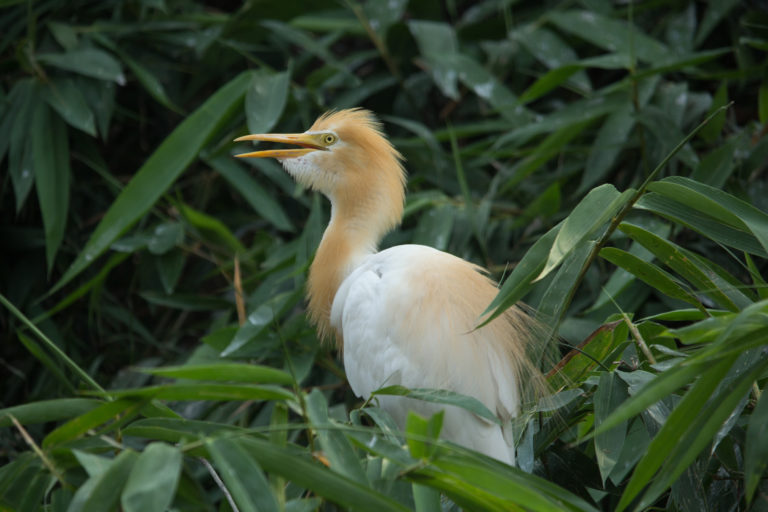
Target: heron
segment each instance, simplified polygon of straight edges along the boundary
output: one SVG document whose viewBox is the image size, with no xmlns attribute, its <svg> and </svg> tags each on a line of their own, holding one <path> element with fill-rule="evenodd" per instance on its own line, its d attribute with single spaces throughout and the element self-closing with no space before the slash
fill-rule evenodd
<svg viewBox="0 0 768 512">
<path fill-rule="evenodd" d="M 445 389 L 477 399 L 498 416 L 500 422 L 491 422 L 464 408 L 390 395 L 377 395 L 379 406 L 390 414 L 400 427 L 404 427 L 409 410 L 427 416 L 445 410 L 441 437 L 511 465 L 515 463 L 515 450 L 509 421 L 519 413 L 523 397 L 541 387 L 542 377 L 529 355 L 532 347 L 545 342 L 536 336 L 535 320 L 517 304 L 482 326 L 486 310 L 499 290 L 482 267 L 429 246 L 410 244 L 377 250 L 384 236 L 401 223 L 404 207 L 406 176 L 403 157 L 385 136 L 382 126 L 373 113 L 363 108 L 330 111 L 320 116 L 306 132 L 287 134 L 250 134 L 234 141 L 259 141 L 288 144 L 295 147 L 262 150 L 236 155 L 245 158 L 276 158 L 292 178 L 302 186 L 322 193 L 331 203 L 331 216 L 309 270 L 307 286 L 309 320 L 317 327 L 319 338 L 333 338 L 341 354 L 347 378 L 354 393 L 366 400 L 379 388 L 396 384 L 409 388 Z"/>
</svg>

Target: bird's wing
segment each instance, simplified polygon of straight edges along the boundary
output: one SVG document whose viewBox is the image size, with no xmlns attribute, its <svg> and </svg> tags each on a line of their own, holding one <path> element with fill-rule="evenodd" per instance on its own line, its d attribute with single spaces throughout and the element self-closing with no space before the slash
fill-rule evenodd
<svg viewBox="0 0 768 512">
<path fill-rule="evenodd" d="M 475 266 L 451 255 L 425 246 L 405 245 L 391 248 L 368 257 L 344 281 L 335 296 L 331 314 L 331 324 L 343 334 L 345 367 L 350 385 L 355 393 L 366 398 L 375 390 L 383 386 L 398 384 L 411 388 L 430 388 L 447 389 L 475 397 L 505 420 L 514 415 L 519 404 L 514 355 L 510 349 L 516 341 L 508 338 L 515 335 L 503 317 L 479 329 L 475 329 L 483 312 L 496 294 L 497 289 Z"/>
</svg>

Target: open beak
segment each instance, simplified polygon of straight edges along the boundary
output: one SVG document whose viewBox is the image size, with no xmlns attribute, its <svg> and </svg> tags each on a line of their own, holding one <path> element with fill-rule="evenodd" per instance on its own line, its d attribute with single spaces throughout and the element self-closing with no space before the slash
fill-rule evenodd
<svg viewBox="0 0 768 512">
<path fill-rule="evenodd" d="M 248 141 L 252 140 L 292 144 L 301 147 L 294 149 L 277 149 L 257 151 L 235 155 L 241 158 L 249 157 L 256 158 L 270 158 L 283 159 L 299 157 L 317 150 L 325 150 L 324 147 L 318 144 L 319 140 L 317 134 L 311 134 L 302 133 L 298 134 L 253 134 L 240 137 L 234 140 L 235 142 Z"/>
</svg>

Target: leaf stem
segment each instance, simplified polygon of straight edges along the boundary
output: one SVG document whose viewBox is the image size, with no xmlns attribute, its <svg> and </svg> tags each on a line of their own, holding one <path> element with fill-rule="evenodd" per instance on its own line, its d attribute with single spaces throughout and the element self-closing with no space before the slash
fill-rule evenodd
<svg viewBox="0 0 768 512">
<path fill-rule="evenodd" d="M 638 329 L 636 325 L 632 322 L 627 314 L 622 312 L 622 316 L 624 321 L 627 325 L 630 331 L 635 339 L 637 344 L 645 356 L 651 364 L 656 364 L 656 361 L 652 353 Z"/>
</svg>

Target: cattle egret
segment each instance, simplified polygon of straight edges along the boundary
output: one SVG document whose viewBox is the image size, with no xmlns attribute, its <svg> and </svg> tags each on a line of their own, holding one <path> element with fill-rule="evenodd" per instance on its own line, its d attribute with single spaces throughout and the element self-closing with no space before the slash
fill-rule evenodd
<svg viewBox="0 0 768 512">
<path fill-rule="evenodd" d="M 391 385 L 419 388 L 446 389 L 476 398 L 499 417 L 503 426 L 487 421 L 462 408 L 394 396 L 378 396 L 379 403 L 403 428 L 409 409 L 428 416 L 444 408 L 445 414 L 441 437 L 514 465 L 515 454 L 508 421 L 518 413 L 522 396 L 542 379 L 527 355 L 531 344 L 543 342 L 532 334 L 533 320 L 516 306 L 479 329 L 483 313 L 497 293 L 497 287 L 478 266 L 447 253 L 422 245 L 400 245 L 377 252 L 377 247 L 385 234 L 400 223 L 404 207 L 405 174 L 400 153 L 389 143 L 373 113 L 359 108 L 325 113 L 306 132 L 297 134 L 257 134 L 240 137 L 235 141 L 264 141 L 293 144 L 298 148 L 255 151 L 237 157 L 276 158 L 300 185 L 322 192 L 331 202 L 331 217 L 310 269 L 308 281 L 308 312 L 321 337 L 334 337 L 342 353 L 346 375 L 353 391 L 367 400 L 376 389 Z"/>
</svg>

